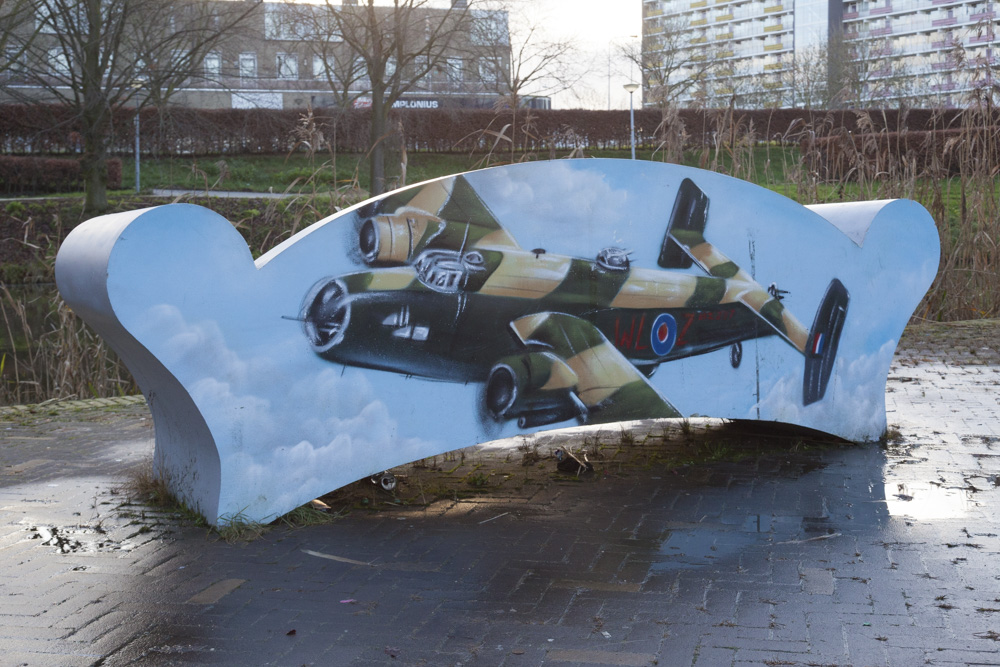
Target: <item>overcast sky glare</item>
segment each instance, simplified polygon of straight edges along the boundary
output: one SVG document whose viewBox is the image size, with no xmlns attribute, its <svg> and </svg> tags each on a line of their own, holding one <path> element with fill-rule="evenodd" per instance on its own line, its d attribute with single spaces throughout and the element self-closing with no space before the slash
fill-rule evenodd
<svg viewBox="0 0 1000 667">
<path fill-rule="evenodd" d="M 637 44 L 641 33 L 641 0 L 494 0 L 515 13 L 523 13 L 531 25 L 540 26 L 542 30 L 554 39 L 569 39 L 577 44 L 579 51 L 578 66 L 587 73 L 581 81 L 570 90 L 551 95 L 553 108 L 564 109 L 573 108 L 606 109 L 610 106 L 614 109 L 629 109 L 629 97 L 622 86 L 630 81 L 640 82 L 636 68 L 620 58 L 620 47 L 630 41 Z M 429 6 L 448 7 L 452 0 L 429 0 Z M 477 0 L 479 7 L 496 6 L 493 0 Z M 391 5 L 393 0 L 375 0 L 376 5 Z M 640 105 L 641 92 L 636 92 L 634 101 L 637 109 Z M 322 3 L 327 0 L 292 0 L 296 2 Z M 512 15 L 511 22 L 518 20 Z"/>
<path fill-rule="evenodd" d="M 526 4 L 526 9 L 545 21 L 546 28 L 555 36 L 564 36 L 576 38 L 585 58 L 593 61 L 591 73 L 573 90 L 553 96 L 553 108 L 585 108 L 606 109 L 608 105 L 608 55 L 612 55 L 610 86 L 612 108 L 623 109 L 628 108 L 628 94 L 621 88 L 630 78 L 638 83 L 638 74 L 635 69 L 617 58 L 618 45 L 637 40 L 641 30 L 641 0 L 536 0 Z M 640 94 L 636 92 L 635 105 L 639 106 Z"/>
</svg>

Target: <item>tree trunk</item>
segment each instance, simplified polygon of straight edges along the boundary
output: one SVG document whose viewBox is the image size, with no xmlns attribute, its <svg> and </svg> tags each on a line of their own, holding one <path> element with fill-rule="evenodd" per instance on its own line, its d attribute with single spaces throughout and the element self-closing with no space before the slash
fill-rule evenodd
<svg viewBox="0 0 1000 667">
<path fill-rule="evenodd" d="M 107 151 L 106 140 L 108 119 L 103 110 L 86 109 L 82 115 L 82 134 L 84 151 L 80 161 L 86 196 L 84 210 L 89 213 L 102 213 L 108 209 L 107 188 Z"/>
<path fill-rule="evenodd" d="M 384 99 L 384 90 L 373 90 L 371 124 L 369 144 L 371 148 L 369 156 L 370 174 L 370 183 L 369 187 L 371 196 L 376 196 L 382 194 L 386 191 L 385 174 L 385 135 L 387 123 L 387 110 Z"/>
<path fill-rule="evenodd" d="M 108 209 L 106 164 L 107 150 L 107 137 L 110 121 L 108 103 L 102 89 L 105 72 L 102 68 L 102 46 L 109 47 L 101 41 L 101 0 L 86 0 L 87 24 L 87 40 L 83 48 L 82 77 L 81 131 L 84 147 L 81 168 L 86 194 L 84 210 L 89 213 L 101 213 Z"/>
<path fill-rule="evenodd" d="M 80 161 L 85 190 L 85 199 L 84 210 L 88 213 L 102 213 L 109 208 L 107 196 L 106 171 L 106 160 L 104 156 L 98 156 L 93 154 L 85 153 Z"/>
</svg>

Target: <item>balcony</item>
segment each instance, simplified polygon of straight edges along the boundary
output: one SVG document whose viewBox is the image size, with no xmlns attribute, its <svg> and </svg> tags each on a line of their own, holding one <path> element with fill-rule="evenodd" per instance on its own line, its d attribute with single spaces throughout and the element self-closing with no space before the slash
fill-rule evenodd
<svg viewBox="0 0 1000 667">
<path fill-rule="evenodd" d="M 768 44 L 763 47 L 765 52 L 768 52 L 780 50 L 783 48 L 783 44 L 777 43 L 779 44 Z"/>
<path fill-rule="evenodd" d="M 693 9 L 699 8 L 706 7 L 708 4 L 707 0 L 698 0 L 690 3 L 690 8 Z"/>
<path fill-rule="evenodd" d="M 715 19 L 716 22 L 731 21 L 735 16 L 731 13 L 724 14 L 717 15 Z"/>
<path fill-rule="evenodd" d="M 708 22 L 707 19 L 702 18 L 702 19 L 691 20 L 690 25 L 692 26 L 698 26 L 707 25 Z"/>
<path fill-rule="evenodd" d="M 765 26 L 763 31 L 766 33 L 780 31 L 784 28 L 782 24 L 775 25 Z"/>
<path fill-rule="evenodd" d="M 934 27 L 938 27 L 951 25 L 955 25 L 958 21 L 957 17 L 946 17 L 948 18 L 936 19 L 931 21 L 931 25 Z"/>
<path fill-rule="evenodd" d="M 783 10 L 783 5 L 780 4 L 764 8 L 764 13 L 779 12 Z"/>
</svg>

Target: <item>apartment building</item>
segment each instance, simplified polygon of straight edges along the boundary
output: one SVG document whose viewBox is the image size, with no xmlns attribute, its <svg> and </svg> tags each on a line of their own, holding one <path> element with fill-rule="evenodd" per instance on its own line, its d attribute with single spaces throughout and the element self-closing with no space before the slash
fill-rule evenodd
<svg viewBox="0 0 1000 667">
<path fill-rule="evenodd" d="M 732 101 L 744 106 L 863 106 L 906 102 L 924 105 L 961 105 L 962 97 L 990 84 L 997 59 L 994 25 L 998 0 L 643 0 L 643 57 L 646 64 L 645 101 L 655 103 L 672 90 L 675 101 L 687 105 L 726 106 Z"/>
<path fill-rule="evenodd" d="M 291 108 L 340 106 L 346 103 L 358 108 L 370 105 L 369 82 L 363 59 L 331 28 L 317 30 L 329 9 L 322 5 L 265 2 L 237 39 L 226 40 L 219 51 L 206 55 L 202 79 L 175 95 L 175 103 L 202 108 Z M 476 44 L 476 37 L 483 31 L 469 30 L 467 34 L 458 35 L 449 54 L 411 87 L 395 105 L 402 108 L 490 107 L 497 100 L 496 72 L 508 66 L 509 54 L 495 44 Z M 472 21 L 503 21 L 501 34 L 506 33 L 506 13 L 473 13 Z M 387 75 L 392 76 L 395 64 L 389 61 Z M 444 10 L 426 9 L 427 14 Z"/>
<path fill-rule="evenodd" d="M 185 59 L 184 49 L 164 49 L 152 54 L 142 53 L 143 39 L 124 54 L 136 64 L 132 80 L 119 85 L 144 86 L 155 77 L 143 75 L 153 67 L 178 67 L 186 73 L 183 81 L 170 93 L 169 103 L 199 108 L 293 108 L 339 106 L 363 107 L 371 104 L 370 83 L 363 58 L 351 48 L 333 26 L 327 5 L 300 3 L 268 2 L 246 4 L 251 14 L 230 34 L 225 34 L 210 51 Z M 470 19 L 452 39 L 444 56 L 410 63 L 399 74 L 415 81 L 395 106 L 407 108 L 488 107 L 496 103 L 510 59 L 506 12 L 471 11 Z M 40 32 L 29 50 L 19 54 L 10 39 L 4 56 L 8 65 L 0 70 L 0 99 L 57 99 L 52 92 L 75 85 L 75 65 L 60 46 L 57 33 L 61 20 L 85 20 L 82 13 L 75 19 L 42 15 L 46 3 L 14 29 L 26 35 L 36 28 Z M 155 18 L 165 31 L 183 33 L 186 20 L 219 21 L 206 6 L 240 4 L 218 0 L 181 0 L 148 10 L 162 12 L 164 6 L 176 7 L 176 15 Z M 416 21 L 431 26 L 448 12 L 447 5 L 420 9 Z M 548 98 L 528 98 L 527 105 L 547 108 Z M 385 76 L 395 74 L 394 60 L 388 61 Z M 464 0 L 452 0 L 453 8 L 464 6 Z M 489 30 L 472 28 L 488 22 Z M 71 7 L 70 0 L 57 0 Z M 390 13 L 391 6 L 379 10 Z M 357 4 L 347 0 L 342 5 Z"/>
<path fill-rule="evenodd" d="M 843 4 L 843 35 L 858 60 L 863 59 L 868 66 L 859 68 L 867 96 L 871 99 L 905 100 L 948 106 L 963 105 L 970 94 L 991 89 L 998 58 L 995 25 L 999 3 L 994 0 L 852 0 Z"/>
</svg>

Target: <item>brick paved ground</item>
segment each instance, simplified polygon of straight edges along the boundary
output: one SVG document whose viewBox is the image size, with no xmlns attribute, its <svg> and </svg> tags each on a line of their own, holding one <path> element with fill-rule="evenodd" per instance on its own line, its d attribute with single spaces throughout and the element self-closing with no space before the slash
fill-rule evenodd
<svg viewBox="0 0 1000 667">
<path fill-rule="evenodd" d="M 149 458 L 152 427 L 143 404 L 127 400 L 0 411 L 0 665 L 653 665 L 903 665 L 1000 664 L 1000 497 L 1000 337 L 1000 324 L 916 328 L 898 355 L 887 390 L 892 439 L 887 445 L 818 446 L 787 437 L 740 458 L 734 454 L 750 440 L 723 427 L 709 428 L 711 438 L 673 426 L 666 444 L 653 437 L 632 444 L 613 432 L 589 441 L 615 444 L 587 479 L 554 476 L 550 458 L 522 467 L 523 450 L 468 454 L 415 470 L 402 490 L 444 497 L 425 507 L 385 506 L 385 511 L 356 510 L 332 524 L 293 529 L 277 528 L 249 544 L 229 544 L 179 518 L 128 504 L 119 489 L 125 471 Z M 685 448 L 697 448 L 699 462 L 678 466 Z M 395 501 L 371 491 L 366 496 L 372 506 Z M 536 449 L 544 456 L 555 444 L 543 438 Z"/>
</svg>

